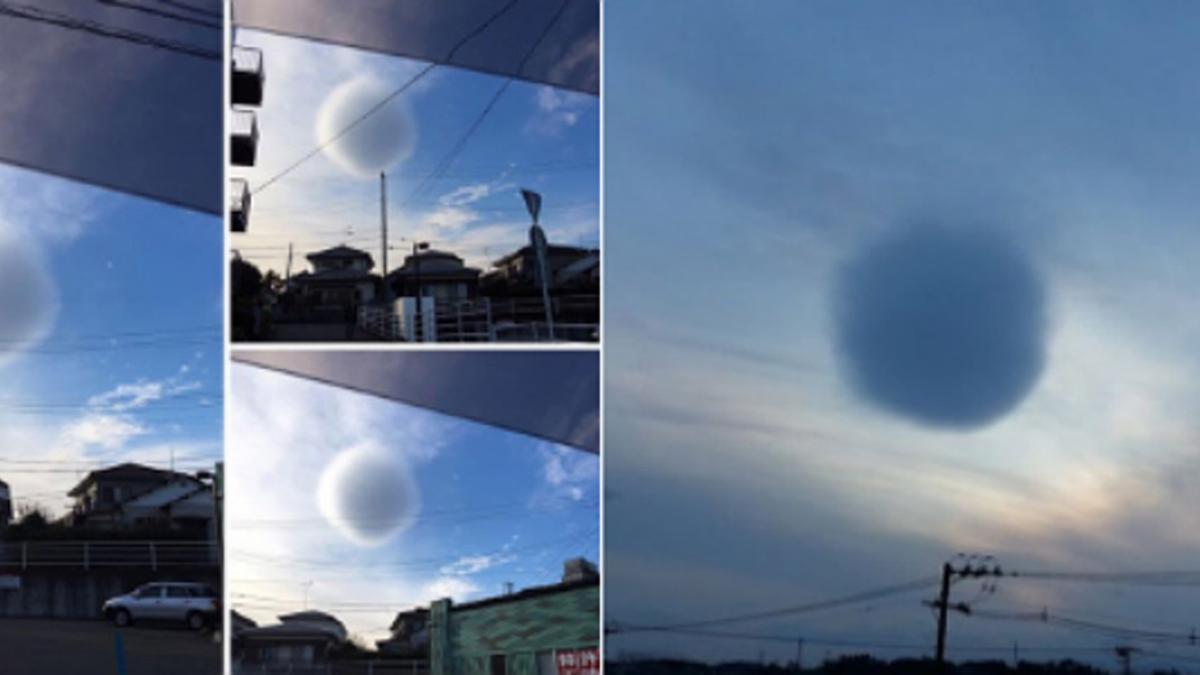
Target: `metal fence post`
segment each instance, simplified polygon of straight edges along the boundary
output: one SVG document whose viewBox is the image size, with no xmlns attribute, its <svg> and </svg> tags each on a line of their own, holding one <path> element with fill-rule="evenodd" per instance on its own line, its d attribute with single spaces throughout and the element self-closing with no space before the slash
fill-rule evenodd
<svg viewBox="0 0 1200 675">
<path fill-rule="evenodd" d="M 24 572 L 27 568 L 28 554 L 27 546 L 28 548 L 28 542 L 22 542 L 21 547 L 21 568 Z"/>
<path fill-rule="evenodd" d="M 83 567 L 85 570 L 89 569 L 89 545 L 86 541 L 83 544 Z"/>
<path fill-rule="evenodd" d="M 148 544 L 151 566 L 153 571 L 157 571 L 157 559 L 155 543 L 150 541 Z"/>
</svg>

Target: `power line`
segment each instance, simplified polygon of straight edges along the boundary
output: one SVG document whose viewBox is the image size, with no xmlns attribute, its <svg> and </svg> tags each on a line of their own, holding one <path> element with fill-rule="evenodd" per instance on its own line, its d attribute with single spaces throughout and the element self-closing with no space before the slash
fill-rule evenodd
<svg viewBox="0 0 1200 675">
<path fill-rule="evenodd" d="M 461 515 L 473 515 L 532 510 L 527 502 L 512 502 L 504 504 L 422 511 L 420 516 L 423 520 L 430 517 Z M 235 517 L 230 519 L 230 527 L 273 527 L 302 526 L 318 522 L 325 522 L 325 518 L 260 519 Z M 576 507 L 581 509 L 599 507 L 599 502 L 577 502 L 567 498 L 550 501 L 551 504 Z M 350 522 L 359 523 L 390 522 L 391 519 L 367 518 L 353 518 Z M 539 510 L 543 512 L 554 512 L 555 508 Z"/>
<path fill-rule="evenodd" d="M 1014 572 L 1004 575 L 1015 578 L 1027 579 L 1134 585 L 1173 586 L 1200 586 L 1200 570 L 1169 570 L 1165 571 L 1101 573 L 1091 572 L 1058 572 L 1046 571 L 1024 572 Z"/>
<path fill-rule="evenodd" d="M 200 15 L 223 20 L 224 16 L 223 12 L 217 11 L 213 11 L 179 0 L 158 0 L 159 3 L 192 12 Z"/>
<path fill-rule="evenodd" d="M 259 185 L 251 191 L 251 195 L 257 195 L 296 169 L 330 145 L 343 137 L 363 122 L 370 116 L 385 106 L 428 74 L 438 64 L 430 63 L 406 82 L 368 110 L 332 137 L 321 143 L 304 155 Z"/>
<path fill-rule="evenodd" d="M 513 77 L 508 77 L 497 89 L 486 105 L 469 126 L 450 151 L 426 178 L 422 180 L 410 195 L 406 205 L 410 205 L 415 197 L 423 192 L 431 182 L 438 179 L 449 168 L 513 82 Z M 558 9 L 547 23 L 517 66 L 516 73 L 521 74 L 529 60 L 560 18 L 568 5 L 569 0 L 563 0 Z"/>
<path fill-rule="evenodd" d="M 804 643 L 830 648 L 927 651 L 931 645 L 924 643 L 892 643 L 865 641 L 803 638 L 774 634 L 719 631 L 696 629 L 672 629 L 658 632 L 709 638 L 771 642 L 794 644 L 801 638 Z M 1108 647 L 1077 645 L 1037 645 L 1039 646 L 1021 647 L 1021 651 L 1040 652 L 1064 652 L 1068 651 L 1091 652 L 1107 652 L 1112 650 Z M 959 652 L 1004 653 L 1011 651 L 1011 646 L 997 646 L 969 645 L 954 648 Z M 605 632 L 624 632 L 609 630 Z"/>
<path fill-rule="evenodd" d="M 620 632 L 656 632 L 698 628 L 733 623 L 738 623 L 825 610 L 847 605 L 857 604 L 871 600 L 929 588 L 937 582 L 937 577 L 931 576 L 821 601 L 756 612 L 696 621 L 671 624 L 634 626 L 628 625 L 620 627 Z"/>
<path fill-rule="evenodd" d="M 1051 612 L 1047 608 L 1039 612 L 971 611 L 966 615 L 985 619 L 1024 622 L 1040 623 L 1058 626 L 1069 630 L 1096 633 L 1115 638 L 1197 645 L 1200 638 L 1195 632 L 1180 633 L 1103 623 L 1075 618 Z"/>
<path fill-rule="evenodd" d="M 251 191 L 251 195 L 257 195 L 344 136 L 407 90 L 440 64 L 434 60 L 422 69 L 418 73 L 366 111 L 329 139 L 319 144 L 313 149 Z M 511 0 L 452 46 L 447 55 L 441 62 L 449 62 L 459 49 L 490 27 L 494 21 L 507 12 L 516 4 L 516 0 Z"/>
<path fill-rule="evenodd" d="M 97 0 L 98 2 L 118 8 L 138 12 L 165 19 L 216 30 L 223 30 L 222 23 L 179 14 L 172 12 L 142 5 L 126 0 Z"/>
<path fill-rule="evenodd" d="M 319 559 L 286 557 L 230 548 L 229 554 L 247 561 L 284 567 L 328 567 L 347 564 L 345 557 Z M 464 559 L 489 554 L 459 554 L 403 560 L 378 560 L 359 562 L 355 565 L 368 568 L 379 567 L 393 568 L 398 570 L 427 568 L 444 566 Z M 547 550 L 547 547 L 560 545 L 565 543 L 574 546 L 576 542 L 597 537 L 599 528 L 580 534 L 576 534 L 520 546 L 515 546 L 494 551 L 492 555 L 505 555 L 522 552 Z"/>
<path fill-rule="evenodd" d="M 57 338 L 55 342 L 105 340 L 128 338 L 166 336 L 182 334 L 219 332 L 223 329 L 221 324 L 211 324 L 202 326 L 173 328 L 159 328 L 143 329 L 135 331 L 127 331 L 81 334 Z M 16 344 L 27 344 L 35 342 L 27 339 L 19 340 L 6 340 L 0 339 L 0 346 Z"/>
<path fill-rule="evenodd" d="M 224 58 L 220 52 L 207 50 L 180 42 L 159 38 L 151 35 L 105 25 L 93 21 L 80 19 L 69 15 L 26 5 L 18 5 L 0 0 L 0 15 L 4 15 L 91 34 L 96 36 L 120 40 L 135 44 L 152 47 L 185 55 L 215 61 L 220 61 Z"/>
</svg>

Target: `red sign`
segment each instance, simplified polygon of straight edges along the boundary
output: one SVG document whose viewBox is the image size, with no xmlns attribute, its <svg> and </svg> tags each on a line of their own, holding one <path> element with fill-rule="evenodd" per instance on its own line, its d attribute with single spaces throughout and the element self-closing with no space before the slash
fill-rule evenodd
<svg viewBox="0 0 1200 675">
<path fill-rule="evenodd" d="M 600 658 L 598 648 L 583 649 L 560 651 L 556 652 L 557 670 L 558 675 L 600 675 Z"/>
</svg>

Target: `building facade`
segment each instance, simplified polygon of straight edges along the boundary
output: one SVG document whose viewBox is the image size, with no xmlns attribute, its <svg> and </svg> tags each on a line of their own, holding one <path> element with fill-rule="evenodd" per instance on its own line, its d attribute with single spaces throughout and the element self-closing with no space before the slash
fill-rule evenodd
<svg viewBox="0 0 1200 675">
<path fill-rule="evenodd" d="M 600 583 L 594 567 L 580 561 L 568 561 L 564 580 L 557 584 L 526 589 L 517 593 L 456 605 L 449 599 L 434 602 L 430 614 L 430 675 L 598 675 L 600 671 L 599 643 L 600 629 Z"/>
<path fill-rule="evenodd" d="M 403 266 L 388 274 L 388 283 L 397 297 L 433 297 L 439 303 L 474 299 L 477 295 L 481 270 L 466 266 L 462 258 L 450 252 L 430 249 L 406 256 Z"/>
<path fill-rule="evenodd" d="M 91 472 L 68 493 L 75 501 L 67 521 L 76 526 L 111 529 L 160 528 L 193 531 L 199 536 L 211 538 L 215 515 L 212 484 L 196 476 L 128 463 Z"/>
<path fill-rule="evenodd" d="M 309 307 L 351 309 L 372 302 L 375 298 L 381 281 L 378 275 L 373 274 L 374 262 L 370 254 L 361 250 L 342 245 L 307 255 L 313 271 L 295 275 L 290 282 L 295 291 L 300 303 Z"/>
</svg>

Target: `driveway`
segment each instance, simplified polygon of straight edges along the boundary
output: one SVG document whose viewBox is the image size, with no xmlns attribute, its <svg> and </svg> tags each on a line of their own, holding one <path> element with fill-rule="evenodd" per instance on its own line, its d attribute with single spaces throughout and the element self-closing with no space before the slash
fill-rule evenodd
<svg viewBox="0 0 1200 675">
<path fill-rule="evenodd" d="M 123 641 L 126 675 L 220 675 L 222 665 L 222 647 L 209 632 L 198 633 L 175 627 L 134 627 L 119 629 L 106 622 L 41 619 L 16 619 L 0 618 L 0 675 L 44 675 L 117 674 L 117 636 Z"/>
</svg>

